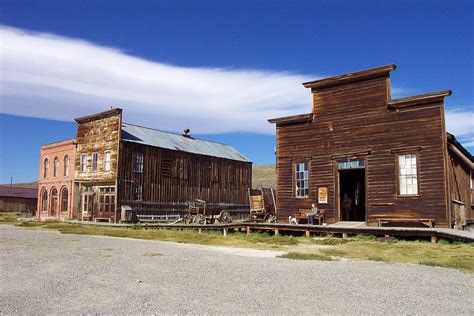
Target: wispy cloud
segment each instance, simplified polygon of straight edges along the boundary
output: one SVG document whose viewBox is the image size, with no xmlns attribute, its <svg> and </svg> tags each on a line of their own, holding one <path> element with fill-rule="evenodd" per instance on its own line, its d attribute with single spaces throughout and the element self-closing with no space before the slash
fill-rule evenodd
<svg viewBox="0 0 474 316">
<path fill-rule="evenodd" d="M 448 132 L 454 134 L 458 140 L 460 140 L 463 145 L 470 148 L 470 149 L 474 149 L 474 111 L 458 110 L 446 110 L 446 123 Z M 458 108 L 470 109 L 474 109 L 474 106 L 458 106 Z"/>
<path fill-rule="evenodd" d="M 308 112 L 311 100 L 309 93 L 300 83 L 317 78 L 298 74 L 257 70 L 182 67 L 155 62 L 132 56 L 118 49 L 104 47 L 85 41 L 48 34 L 29 32 L 0 25 L 0 90 L 1 112 L 16 115 L 23 115 L 61 120 L 70 120 L 75 117 L 105 110 L 110 105 L 124 108 L 124 116 L 127 121 L 168 130 L 180 130 L 187 126 L 195 133 L 217 133 L 237 131 L 248 131 L 272 134 L 275 128 L 266 122 L 268 118 Z"/>
</svg>

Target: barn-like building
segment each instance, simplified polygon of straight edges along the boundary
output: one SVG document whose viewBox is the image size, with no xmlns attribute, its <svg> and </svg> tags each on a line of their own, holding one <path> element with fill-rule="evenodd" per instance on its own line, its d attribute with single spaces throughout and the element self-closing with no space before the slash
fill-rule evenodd
<svg viewBox="0 0 474 316">
<path fill-rule="evenodd" d="M 304 114 L 272 119 L 268 122 L 276 124 L 277 205 L 280 219 L 284 219 L 301 209 L 308 209 L 314 203 L 325 212 L 327 222 L 354 221 L 374 224 L 383 220 L 430 220 L 441 227 L 461 226 L 474 217 L 472 187 L 473 156 L 451 135 L 445 131 L 444 98 L 451 95 L 451 90 L 442 91 L 398 99 L 391 99 L 390 72 L 396 69 L 395 64 L 304 83 L 305 87 L 312 90 L 312 112 Z"/>
</svg>

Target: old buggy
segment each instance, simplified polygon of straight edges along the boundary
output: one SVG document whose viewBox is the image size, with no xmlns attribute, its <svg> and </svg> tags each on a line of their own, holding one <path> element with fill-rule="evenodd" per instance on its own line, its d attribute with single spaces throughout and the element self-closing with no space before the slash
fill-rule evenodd
<svg viewBox="0 0 474 316">
<path fill-rule="evenodd" d="M 209 207 L 204 200 L 197 199 L 188 205 L 188 211 L 183 218 L 183 222 L 187 224 L 197 224 L 201 225 L 210 224 L 214 224 L 218 223 L 223 224 L 230 223 L 232 222 L 232 218 L 229 211 L 225 209 L 223 210 L 218 207 Z"/>
</svg>

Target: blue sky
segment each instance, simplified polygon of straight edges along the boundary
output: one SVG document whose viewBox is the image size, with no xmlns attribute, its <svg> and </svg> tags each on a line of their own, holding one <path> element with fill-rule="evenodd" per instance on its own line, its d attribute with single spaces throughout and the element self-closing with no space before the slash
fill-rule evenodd
<svg viewBox="0 0 474 316">
<path fill-rule="evenodd" d="M 304 81 L 394 63 L 399 67 L 392 74 L 393 98 L 451 88 L 454 94 L 446 100 L 448 130 L 453 131 L 469 150 L 474 152 L 473 34 L 473 5 L 470 1 L 324 1 L 15 1 L 3 0 L 0 4 L 0 72 L 0 183 L 9 182 L 12 175 L 15 182 L 37 180 L 40 144 L 73 137 L 75 132 L 74 117 L 106 109 L 111 105 L 124 108 L 124 121 L 177 132 L 188 126 L 194 135 L 230 144 L 258 164 L 274 163 L 274 127 L 266 122 L 267 118 L 309 112 L 311 102 L 310 93 L 300 85 Z"/>
</svg>

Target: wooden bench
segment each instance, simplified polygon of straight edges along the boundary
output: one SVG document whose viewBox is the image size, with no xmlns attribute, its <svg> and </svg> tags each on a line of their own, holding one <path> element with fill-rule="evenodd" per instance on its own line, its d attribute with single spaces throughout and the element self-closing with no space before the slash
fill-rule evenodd
<svg viewBox="0 0 474 316">
<path fill-rule="evenodd" d="M 311 209 L 300 209 L 300 210 L 292 215 L 292 218 L 295 218 L 300 225 L 303 221 L 303 223 L 307 223 L 308 219 L 307 220 L 308 214 L 312 213 L 311 212 Z M 320 209 L 320 214 L 318 215 L 313 215 L 314 219 L 317 220 L 319 225 L 322 225 L 320 224 L 324 223 L 324 215 L 325 211 L 324 209 Z"/>
<path fill-rule="evenodd" d="M 112 219 L 108 218 L 100 218 L 96 217 L 95 219 L 94 217 L 94 222 L 106 222 L 111 223 L 112 221 Z"/>
<path fill-rule="evenodd" d="M 421 224 L 426 226 L 430 228 L 434 228 L 435 220 L 433 219 L 411 219 L 391 218 L 379 218 L 378 220 L 377 218 L 378 226 L 378 227 L 382 227 L 385 224 L 397 223 L 410 225 L 411 224 Z"/>
<path fill-rule="evenodd" d="M 146 222 L 150 223 L 159 222 L 173 222 L 178 220 L 181 218 L 180 215 L 179 215 L 173 214 L 175 215 L 137 215 L 138 221 L 141 222 Z"/>
</svg>

